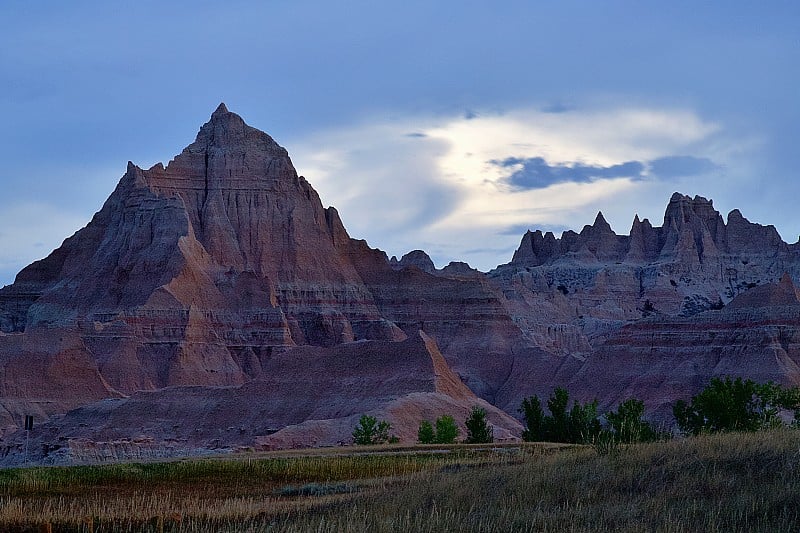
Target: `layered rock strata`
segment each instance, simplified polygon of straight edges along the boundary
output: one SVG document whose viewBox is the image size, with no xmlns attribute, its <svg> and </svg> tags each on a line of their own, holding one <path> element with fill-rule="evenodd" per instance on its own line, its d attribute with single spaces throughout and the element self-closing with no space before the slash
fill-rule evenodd
<svg viewBox="0 0 800 533">
<path fill-rule="evenodd" d="M 0 434 L 7 436 L 8 462 L 13 463 L 19 435 L 12 435 L 26 413 L 48 421 L 37 437 L 46 449 L 71 441 L 71 449 L 92 449 L 93 442 L 130 444 L 137 434 L 156 447 L 169 442 L 190 451 L 247 446 L 327 445 L 348 439 L 356 418 L 366 411 L 392 420 L 401 439 L 414 440 L 418 420 L 446 413 L 464 415 L 473 404 L 485 406 L 503 438 L 519 434 L 519 425 L 488 403 L 515 417 L 522 398 L 566 385 L 578 399 L 599 398 L 604 409 L 629 396 L 641 398 L 665 420 L 673 401 L 697 391 L 710 377 L 730 374 L 797 384 L 797 329 L 800 319 L 793 281 L 800 279 L 800 246 L 783 242 L 774 227 L 750 223 L 735 209 L 724 220 L 708 199 L 673 194 L 660 227 L 635 217 L 629 236 L 615 234 L 602 215 L 579 232 L 526 232 L 511 262 L 483 274 L 458 261 L 438 270 L 425 252 L 416 249 L 397 260 L 348 235 L 335 208 L 324 208 L 316 192 L 294 168 L 285 148 L 220 105 L 191 144 L 167 164 L 144 170 L 131 163 L 111 196 L 88 224 L 47 257 L 22 270 L 13 284 L 0 291 Z"/>
</svg>

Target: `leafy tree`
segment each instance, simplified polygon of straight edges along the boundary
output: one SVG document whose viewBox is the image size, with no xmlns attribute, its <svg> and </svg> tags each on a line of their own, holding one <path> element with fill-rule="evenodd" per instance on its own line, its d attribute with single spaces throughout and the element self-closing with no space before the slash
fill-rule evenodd
<svg viewBox="0 0 800 533">
<path fill-rule="evenodd" d="M 467 430 L 467 437 L 464 443 L 489 443 L 493 442 L 493 431 L 486 421 L 486 411 L 478 406 L 473 406 L 472 410 L 465 423 Z"/>
<path fill-rule="evenodd" d="M 545 417 L 541 402 L 537 396 L 533 396 L 523 399 L 520 411 L 523 415 L 526 427 L 522 435 L 523 440 L 531 442 L 543 440 L 545 432 Z"/>
<path fill-rule="evenodd" d="M 523 400 L 520 410 L 523 414 L 527 426 L 523 434 L 523 439 L 529 441 L 543 441 L 573 443 L 583 443 L 592 442 L 601 431 L 601 427 L 597 414 L 597 400 L 584 404 L 577 402 L 568 411 L 569 395 L 566 389 L 560 387 L 555 389 L 547 403 L 550 414 L 545 416 L 540 400 L 536 395 Z"/>
<path fill-rule="evenodd" d="M 424 444 L 431 444 L 435 442 L 436 436 L 432 425 L 428 420 L 424 420 L 419 424 L 418 435 L 418 439 L 419 443 Z"/>
<path fill-rule="evenodd" d="M 378 421 L 375 417 L 367 415 L 362 415 L 358 423 L 353 432 L 354 443 L 358 445 L 371 445 L 389 442 L 389 432 L 391 425 L 385 420 Z"/>
<path fill-rule="evenodd" d="M 785 389 L 772 382 L 761 384 L 739 378 L 733 379 L 726 377 L 725 379 L 713 378 L 707 387 L 691 399 L 690 403 L 680 400 L 675 404 L 673 411 L 678 427 L 686 434 L 696 435 L 705 432 L 736 431 L 753 431 L 783 425 L 778 415 L 780 409 L 794 410 L 796 416 L 800 407 L 800 389 L 796 388 Z"/>
<path fill-rule="evenodd" d="M 434 442 L 438 444 L 450 444 L 454 443 L 459 432 L 459 429 L 453 417 L 449 415 L 443 415 L 435 421 L 436 431 Z"/>
<path fill-rule="evenodd" d="M 556 388 L 548 401 L 548 408 L 551 414 L 550 418 L 545 426 L 545 434 L 546 440 L 557 442 L 573 442 L 571 438 L 572 432 L 569 427 L 569 416 L 567 413 L 567 406 L 569 398 L 568 392 L 563 387 Z"/>
<path fill-rule="evenodd" d="M 594 400 L 585 404 L 575 402 L 569 414 L 568 433 L 569 442 L 582 443 L 588 443 L 593 442 L 595 438 L 600 432 L 602 428 L 597 413 L 598 400 Z"/>
<path fill-rule="evenodd" d="M 651 424 L 643 420 L 644 408 L 644 403 L 640 400 L 631 398 L 619 404 L 616 412 L 610 411 L 604 415 L 609 425 L 609 430 L 614 441 L 623 443 L 644 442 L 649 442 L 657 440 L 662 436 L 659 432 L 655 430 Z"/>
<path fill-rule="evenodd" d="M 435 422 L 435 428 L 429 421 L 424 420 L 420 423 L 418 431 L 418 441 L 423 444 L 453 444 L 459 432 L 459 429 L 453 417 L 449 415 L 441 415 Z"/>
</svg>

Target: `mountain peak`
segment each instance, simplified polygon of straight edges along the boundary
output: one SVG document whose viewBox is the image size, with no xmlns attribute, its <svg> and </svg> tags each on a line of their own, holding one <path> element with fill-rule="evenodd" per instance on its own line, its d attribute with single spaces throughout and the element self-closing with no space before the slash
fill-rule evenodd
<svg viewBox="0 0 800 533">
<path fill-rule="evenodd" d="M 593 226 L 596 229 L 614 233 L 609 224 L 604 217 L 601 211 L 598 211 Z"/>
<path fill-rule="evenodd" d="M 227 107 L 224 102 L 221 102 L 213 113 L 212 116 L 217 115 L 230 113 Z"/>
</svg>

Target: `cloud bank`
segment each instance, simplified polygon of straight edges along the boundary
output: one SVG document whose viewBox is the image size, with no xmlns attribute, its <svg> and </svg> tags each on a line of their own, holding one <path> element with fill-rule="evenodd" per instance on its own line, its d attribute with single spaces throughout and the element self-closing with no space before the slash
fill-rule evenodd
<svg viewBox="0 0 800 533">
<path fill-rule="evenodd" d="M 731 176 L 728 170 L 732 154 L 740 153 L 745 147 L 728 136 L 721 126 L 684 109 L 623 108 L 587 109 L 560 106 L 557 113 L 549 107 L 512 109 L 502 113 L 470 111 L 452 116 L 421 116 L 398 119 L 373 118 L 364 122 L 323 131 L 288 144 L 297 169 L 318 189 L 324 203 L 337 206 L 351 235 L 398 256 L 418 247 L 426 250 L 440 268 L 452 260 L 463 260 L 485 271 L 509 260 L 526 228 L 579 228 L 592 221 L 600 208 L 618 233 L 627 233 L 635 212 L 658 223 L 672 191 L 703 194 Z"/>
</svg>

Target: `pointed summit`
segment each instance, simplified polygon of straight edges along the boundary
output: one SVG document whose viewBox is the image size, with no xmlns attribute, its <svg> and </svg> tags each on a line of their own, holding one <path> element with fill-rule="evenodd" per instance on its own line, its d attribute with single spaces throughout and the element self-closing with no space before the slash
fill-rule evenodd
<svg viewBox="0 0 800 533">
<path fill-rule="evenodd" d="M 168 172 L 191 175 L 209 182 L 202 188 L 206 189 L 210 184 L 213 188 L 224 187 L 220 180 L 227 182 L 232 179 L 247 180 L 257 176 L 262 178 L 295 180 L 296 172 L 285 149 L 266 133 L 246 124 L 242 117 L 230 111 L 224 103 L 220 103 L 209 119 L 200 129 L 193 143 L 186 147 L 167 167 Z"/>
<path fill-rule="evenodd" d="M 594 222 L 593 227 L 596 229 L 602 229 L 603 231 L 607 231 L 614 233 L 609 224 L 605 219 L 601 211 L 599 211 Z"/>
</svg>

